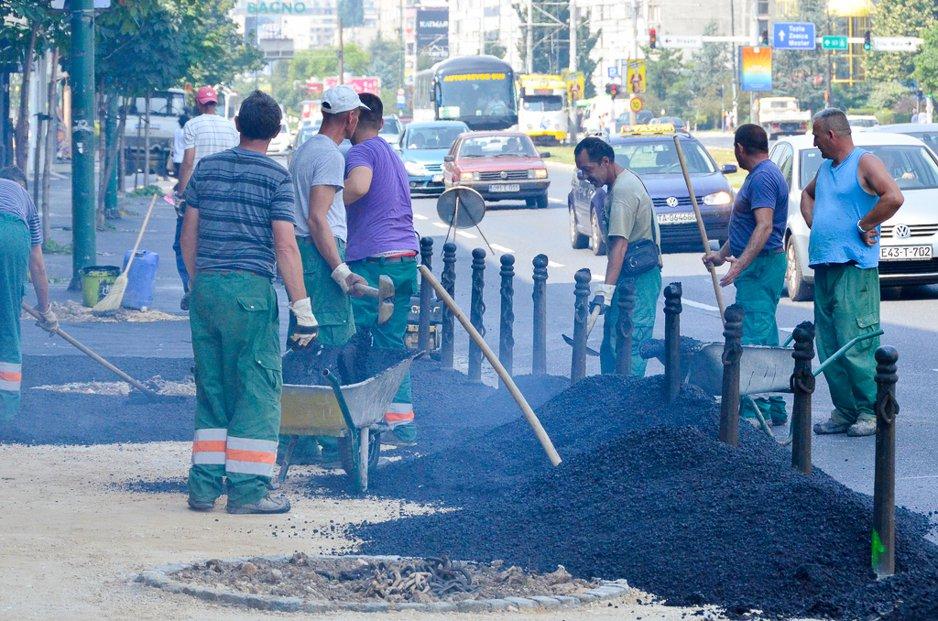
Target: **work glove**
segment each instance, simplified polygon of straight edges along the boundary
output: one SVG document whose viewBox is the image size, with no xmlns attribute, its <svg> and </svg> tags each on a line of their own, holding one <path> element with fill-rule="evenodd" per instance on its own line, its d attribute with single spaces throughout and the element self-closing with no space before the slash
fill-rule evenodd
<svg viewBox="0 0 938 621">
<path fill-rule="evenodd" d="M 59 326 L 58 318 L 50 306 L 46 311 L 39 311 L 41 317 L 36 325 L 45 330 L 51 333 L 55 332 Z"/>
<path fill-rule="evenodd" d="M 348 294 L 352 292 L 356 284 L 367 284 L 364 278 L 352 272 L 347 264 L 343 262 L 339 264 L 331 274 L 332 279 L 337 283 L 344 293 Z"/>
<path fill-rule="evenodd" d="M 290 304 L 290 310 L 293 314 L 295 319 L 295 324 L 289 336 L 290 341 L 297 346 L 301 348 L 307 347 L 316 337 L 318 333 L 318 323 L 312 312 L 310 297 L 307 297 Z"/>
<path fill-rule="evenodd" d="M 617 285 L 604 283 L 597 286 L 595 294 L 590 304 L 590 313 L 594 312 L 596 308 L 599 308 L 599 313 L 603 315 L 611 304 L 614 293 Z"/>
</svg>

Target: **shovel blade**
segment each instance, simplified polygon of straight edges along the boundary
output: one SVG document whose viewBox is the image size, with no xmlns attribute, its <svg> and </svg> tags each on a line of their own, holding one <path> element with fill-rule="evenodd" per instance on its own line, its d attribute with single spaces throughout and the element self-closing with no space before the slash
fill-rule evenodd
<svg viewBox="0 0 938 621">
<path fill-rule="evenodd" d="M 596 350 L 592 348 L 587 345 L 586 350 L 588 355 L 596 357 L 600 356 L 600 353 Z M 573 339 L 567 335 L 563 334 L 562 335 L 563 340 L 570 346 L 573 347 L 574 343 Z"/>
</svg>

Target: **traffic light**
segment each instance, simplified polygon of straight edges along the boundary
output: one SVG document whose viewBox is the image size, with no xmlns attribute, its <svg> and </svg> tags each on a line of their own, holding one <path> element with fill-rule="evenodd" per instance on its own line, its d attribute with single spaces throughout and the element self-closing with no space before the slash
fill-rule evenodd
<svg viewBox="0 0 938 621">
<path fill-rule="evenodd" d="M 760 39 L 759 46 L 769 46 L 769 39 L 768 30 L 762 30 L 760 35 Z"/>
<path fill-rule="evenodd" d="M 656 49 L 657 43 L 657 34 L 655 28 L 649 28 L 648 32 L 649 40 L 649 45 L 650 49 Z"/>
<path fill-rule="evenodd" d="M 864 34 L 864 38 L 863 47 L 865 51 L 870 51 L 872 48 L 871 31 L 867 30 Z"/>
<path fill-rule="evenodd" d="M 607 83 L 605 89 L 606 93 L 610 95 L 614 100 L 619 93 L 620 85 L 613 83 Z"/>
</svg>

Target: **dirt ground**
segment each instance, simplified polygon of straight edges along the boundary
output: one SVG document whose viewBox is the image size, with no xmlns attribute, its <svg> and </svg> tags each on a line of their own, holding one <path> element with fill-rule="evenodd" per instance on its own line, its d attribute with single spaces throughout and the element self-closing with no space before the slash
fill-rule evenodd
<svg viewBox="0 0 938 621">
<path fill-rule="evenodd" d="M 314 498 L 292 492 L 291 487 L 301 485 L 312 468 L 295 467 L 284 490 L 294 503 L 291 514 L 280 516 L 229 516 L 220 505 L 212 514 L 190 512 L 181 494 L 129 492 L 120 485 L 129 480 L 156 480 L 184 477 L 189 455 L 189 443 L 165 442 L 160 443 L 86 446 L 42 446 L 0 445 L 0 478 L 3 488 L 0 511 L 3 535 L 0 550 L 0 618 L 33 619 L 63 618 L 206 619 L 251 619 L 301 616 L 297 614 L 259 612 L 215 605 L 186 596 L 169 594 L 131 582 L 135 573 L 165 563 L 297 552 L 311 554 L 340 552 L 352 548 L 355 542 L 344 539 L 340 527 L 351 522 L 380 521 L 425 511 L 420 506 L 391 500 Z M 331 619 L 443 619 L 598 619 L 680 619 L 694 614 L 689 610 L 641 604 L 648 596 L 635 591 L 617 600 L 569 610 L 444 616 L 409 612 L 387 615 L 352 613 L 322 615 Z"/>
</svg>

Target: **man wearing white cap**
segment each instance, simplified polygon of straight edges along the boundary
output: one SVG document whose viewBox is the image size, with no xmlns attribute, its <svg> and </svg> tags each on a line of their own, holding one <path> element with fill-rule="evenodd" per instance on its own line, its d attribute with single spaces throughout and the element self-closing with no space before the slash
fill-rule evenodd
<svg viewBox="0 0 938 621">
<path fill-rule="evenodd" d="M 232 122 L 215 113 L 218 100 L 217 91 L 211 86 L 206 85 L 198 89 L 195 98 L 200 114 L 186 122 L 183 131 L 184 154 L 178 177 L 178 183 L 175 191 L 178 198 L 183 195 L 194 170 L 199 161 L 205 157 L 237 146 L 240 140 L 239 133 Z M 179 241 L 185 205 L 181 205 L 178 213 L 174 247 L 178 260 L 182 255 Z M 185 294 L 181 303 L 182 310 L 188 310 L 188 283 L 184 280 Z"/>
</svg>

